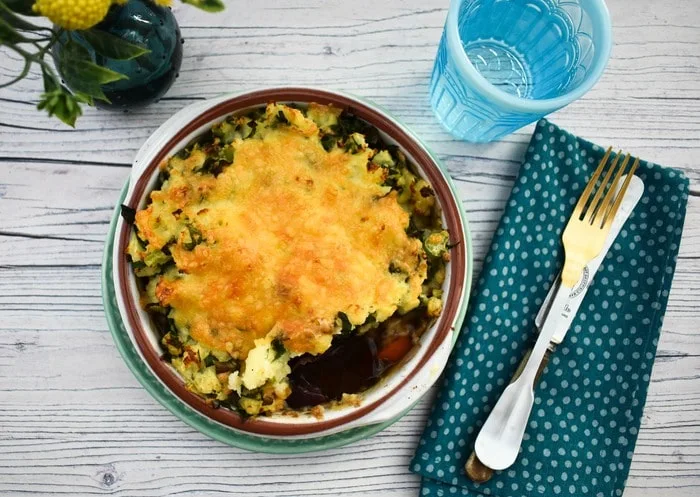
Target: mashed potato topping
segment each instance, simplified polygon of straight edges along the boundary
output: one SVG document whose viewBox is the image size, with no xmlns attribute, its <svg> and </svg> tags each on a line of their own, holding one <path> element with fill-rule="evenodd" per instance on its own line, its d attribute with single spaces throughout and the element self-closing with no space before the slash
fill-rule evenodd
<svg viewBox="0 0 700 497">
<path fill-rule="evenodd" d="M 250 414 L 280 410 L 290 389 L 286 379 L 290 372 L 289 358 L 304 354 L 321 354 L 330 347 L 334 336 L 344 331 L 365 332 L 397 313 L 404 314 L 419 307 L 441 308 L 439 294 L 425 289 L 429 266 L 421 230 L 412 225 L 416 217 L 434 218 L 434 195 L 428 184 L 409 172 L 399 151 L 377 150 L 368 145 L 365 134 L 346 129 L 339 109 L 313 104 L 304 110 L 271 103 L 264 111 L 225 120 L 204 137 L 162 165 L 162 184 L 150 194 L 150 203 L 135 214 L 135 231 L 128 249 L 137 275 L 148 279 L 144 286 L 145 305 L 164 324 L 163 343 L 172 363 L 193 390 L 220 401 L 238 396 L 236 408 Z M 438 226 L 426 234 L 435 237 L 446 233 Z"/>
</svg>

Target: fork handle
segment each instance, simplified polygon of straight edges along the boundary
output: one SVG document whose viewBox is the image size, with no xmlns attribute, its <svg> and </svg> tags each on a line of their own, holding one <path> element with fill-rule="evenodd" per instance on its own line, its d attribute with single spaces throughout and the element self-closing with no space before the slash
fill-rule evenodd
<svg viewBox="0 0 700 497">
<path fill-rule="evenodd" d="M 495 470 L 507 469 L 516 460 L 534 401 L 534 382 L 557 327 L 557 321 L 564 319 L 562 315 L 569 296 L 569 291 L 560 289 L 553 301 L 539 336 L 522 372 L 504 391 L 481 429 L 475 443 L 475 453 L 483 464 Z"/>
</svg>

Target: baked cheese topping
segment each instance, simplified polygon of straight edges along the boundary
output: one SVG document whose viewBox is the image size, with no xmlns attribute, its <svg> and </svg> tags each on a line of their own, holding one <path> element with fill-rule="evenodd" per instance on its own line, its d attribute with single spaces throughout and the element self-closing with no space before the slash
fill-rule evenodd
<svg viewBox="0 0 700 497">
<path fill-rule="evenodd" d="M 235 357 L 245 358 L 256 340 L 272 332 L 292 353 L 321 353 L 329 347 L 332 334 L 337 331 L 336 316 L 343 311 L 352 324 L 363 324 L 371 313 L 381 323 L 398 309 L 406 311 L 418 306 L 421 286 L 427 275 L 422 242 L 405 234 L 410 215 L 398 204 L 397 193 L 382 185 L 382 169 L 368 170 L 371 149 L 352 154 L 339 148 L 326 152 L 321 144 L 316 126 L 309 120 L 307 134 L 295 126 L 266 128 L 259 138 L 235 141 L 233 163 L 216 178 L 198 173 L 207 155 L 201 150 L 184 160 L 173 158 L 169 165 L 170 179 L 151 195 L 153 202 L 136 216 L 136 226 L 153 248 L 160 248 L 173 237 L 178 240 L 170 250 L 178 271 L 165 276 L 157 283 L 156 294 L 161 304 L 171 306 L 176 325 L 190 329 L 191 336 L 211 348 L 226 350 Z M 188 223 L 200 231 L 203 242 L 188 250 Z M 393 267 L 403 268 L 406 272 L 391 272 Z"/>
<path fill-rule="evenodd" d="M 428 302 L 423 288 L 428 276 L 428 256 L 422 239 L 410 233 L 412 212 L 433 213 L 434 199 L 428 184 L 405 169 L 393 171 L 388 165 L 394 163 L 389 152 L 370 149 L 361 133 L 351 133 L 336 143 L 330 130 L 338 128 L 339 109 L 313 104 L 305 110 L 270 103 L 261 116 L 232 118 L 214 128 L 214 137 L 188 147 L 187 151 L 162 163 L 162 185 L 151 193 L 149 205 L 135 214 L 135 232 L 129 250 L 137 275 L 150 278 L 145 290 L 145 305 L 158 307 L 171 322 L 176 335 L 163 342 L 175 357 L 172 362 L 197 392 L 222 396 L 232 391 L 251 390 L 270 383 L 284 399 L 289 358 L 300 354 L 321 354 L 330 347 L 333 336 L 345 329 L 385 321 L 397 312 L 403 314 Z M 205 367 L 203 356 L 213 353 L 220 360 L 237 360 L 241 365 L 235 372 Z M 434 315 L 440 312 L 441 301 L 433 296 L 431 303 Z M 183 348 L 182 343 L 193 340 L 197 345 Z M 433 231 L 440 238 L 445 231 Z"/>
</svg>

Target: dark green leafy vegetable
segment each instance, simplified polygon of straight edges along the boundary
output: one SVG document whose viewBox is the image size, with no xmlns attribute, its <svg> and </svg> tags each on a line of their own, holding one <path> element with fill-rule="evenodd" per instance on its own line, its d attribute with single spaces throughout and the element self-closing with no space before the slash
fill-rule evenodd
<svg viewBox="0 0 700 497">
<path fill-rule="evenodd" d="M 183 243 L 183 248 L 189 251 L 193 250 L 196 246 L 203 242 L 204 240 L 202 233 L 195 227 L 188 223 L 187 228 L 189 237 L 189 241 Z"/>
<path fill-rule="evenodd" d="M 422 238 L 422 229 L 418 228 L 416 224 L 415 216 L 410 216 L 409 223 L 405 231 L 407 235 L 413 238 Z"/>
<path fill-rule="evenodd" d="M 275 354 L 274 359 L 275 360 L 281 357 L 286 351 L 286 349 L 283 343 L 279 338 L 276 338 L 272 340 L 271 345 L 273 350 Z"/>
<path fill-rule="evenodd" d="M 341 137 L 345 141 L 352 133 L 359 133 L 365 136 L 365 141 L 369 147 L 378 149 L 385 148 L 381 140 L 378 130 L 373 126 L 369 124 L 350 113 L 346 110 L 344 110 L 337 121 L 339 122 L 332 127 L 332 131 Z"/>
<path fill-rule="evenodd" d="M 143 269 L 147 267 L 145 263 L 146 262 L 140 261 L 142 260 L 132 261 L 133 268 L 136 270 Z"/>
<path fill-rule="evenodd" d="M 169 320 L 166 315 L 156 310 L 152 307 L 147 309 L 148 314 L 159 333 L 162 339 L 171 331 L 170 324 Z"/>
<path fill-rule="evenodd" d="M 322 136 L 321 140 L 321 145 L 323 146 L 324 150 L 328 152 L 336 145 L 337 139 L 336 137 L 330 134 L 327 134 Z"/>
<path fill-rule="evenodd" d="M 346 139 L 344 147 L 345 151 L 355 154 L 361 150 L 363 145 L 362 143 L 358 141 L 355 134 L 352 134 Z"/>
<path fill-rule="evenodd" d="M 402 274 L 406 272 L 401 268 L 397 266 L 396 266 L 394 262 L 391 262 L 389 266 L 389 272 L 393 274 Z"/>
<path fill-rule="evenodd" d="M 249 136 L 254 136 L 257 128 L 257 121 L 253 120 L 252 120 L 247 124 L 249 128 L 250 126 L 251 131 L 248 136 L 244 136 L 244 138 L 247 138 Z"/>
<path fill-rule="evenodd" d="M 262 390 L 261 388 L 247 389 L 244 385 L 242 388 L 242 392 L 241 396 L 244 397 L 251 399 L 261 400 L 263 395 Z"/>
<path fill-rule="evenodd" d="M 225 362 L 216 361 L 214 364 L 216 373 L 218 374 L 230 372 L 234 371 L 238 369 L 238 362 L 234 360 L 230 360 Z"/>
<path fill-rule="evenodd" d="M 222 147 L 212 143 L 213 144 L 207 144 L 205 150 L 207 156 L 202 166 L 199 170 L 200 172 L 212 174 L 216 177 L 228 166 L 234 161 L 234 148 L 230 145 Z"/>
<path fill-rule="evenodd" d="M 289 124 L 289 122 L 287 118 L 282 110 L 279 110 L 276 117 L 276 122 L 279 124 Z"/>
<path fill-rule="evenodd" d="M 262 106 L 252 110 L 245 115 L 252 120 L 256 120 L 264 118 L 265 114 L 266 114 L 266 110 L 265 106 Z"/>
<path fill-rule="evenodd" d="M 339 312 L 337 316 L 341 323 L 341 332 L 345 334 L 350 333 L 354 328 L 347 315 L 343 312 Z"/>
<path fill-rule="evenodd" d="M 183 345 L 177 335 L 171 332 L 167 332 L 161 340 L 161 344 L 165 347 L 165 351 L 173 357 L 178 357 L 183 354 L 184 349 Z"/>
<path fill-rule="evenodd" d="M 136 210 L 124 204 L 121 205 L 120 213 L 125 222 L 130 225 L 134 224 L 135 220 Z"/>
<path fill-rule="evenodd" d="M 229 122 L 223 121 L 212 129 L 213 134 L 218 137 L 219 137 L 222 143 L 227 144 L 231 143 L 234 140 L 237 129 L 237 127 Z"/>
<path fill-rule="evenodd" d="M 185 147 L 176 153 L 175 156 L 176 157 L 183 160 L 187 159 L 191 154 L 192 148 L 188 147 Z"/>
</svg>

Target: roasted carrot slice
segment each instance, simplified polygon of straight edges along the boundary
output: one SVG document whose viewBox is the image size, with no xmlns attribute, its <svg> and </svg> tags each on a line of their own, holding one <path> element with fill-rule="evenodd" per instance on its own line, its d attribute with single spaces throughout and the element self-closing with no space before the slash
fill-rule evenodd
<svg viewBox="0 0 700 497">
<path fill-rule="evenodd" d="M 410 335 L 401 335 L 396 337 L 385 345 L 378 353 L 378 358 L 386 362 L 394 363 L 400 361 L 409 351 L 413 345 Z"/>
</svg>

